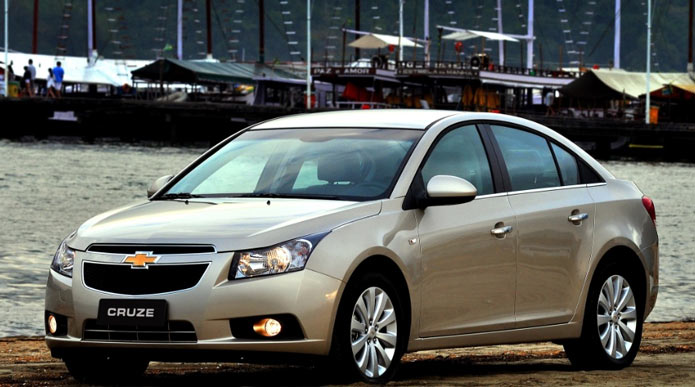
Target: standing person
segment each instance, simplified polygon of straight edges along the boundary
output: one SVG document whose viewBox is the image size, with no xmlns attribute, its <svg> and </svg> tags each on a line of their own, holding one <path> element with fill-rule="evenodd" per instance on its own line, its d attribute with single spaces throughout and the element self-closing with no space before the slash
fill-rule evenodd
<svg viewBox="0 0 695 387">
<path fill-rule="evenodd" d="M 22 78 L 22 88 L 28 97 L 33 97 L 33 88 L 31 80 L 31 72 L 28 67 L 29 66 L 25 66 L 23 67 L 24 71 Z"/>
<path fill-rule="evenodd" d="M 33 64 L 33 60 L 29 58 L 28 63 L 28 68 L 31 73 L 31 81 L 32 95 L 36 94 L 35 93 L 34 91 L 36 86 L 36 69 Z"/>
<path fill-rule="evenodd" d="M 8 81 L 15 81 L 15 74 L 13 68 L 13 61 L 10 61 L 10 63 L 7 67 L 9 75 Z"/>
<path fill-rule="evenodd" d="M 544 97 L 544 103 L 547 107 L 546 116 L 550 116 L 555 115 L 555 111 L 553 106 L 555 97 L 554 96 L 554 91 L 551 90 L 546 93 Z"/>
<path fill-rule="evenodd" d="M 47 96 L 51 98 L 56 98 L 55 89 L 55 79 L 52 68 L 48 68 L 48 72 L 49 74 L 47 78 L 47 82 L 46 86 L 47 92 Z"/>
<path fill-rule="evenodd" d="M 57 98 L 61 98 L 61 94 L 62 84 L 64 76 L 64 70 L 61 66 L 61 63 L 62 62 L 58 61 L 52 71 L 53 71 L 54 79 L 55 83 L 54 85 L 57 97 Z"/>
</svg>

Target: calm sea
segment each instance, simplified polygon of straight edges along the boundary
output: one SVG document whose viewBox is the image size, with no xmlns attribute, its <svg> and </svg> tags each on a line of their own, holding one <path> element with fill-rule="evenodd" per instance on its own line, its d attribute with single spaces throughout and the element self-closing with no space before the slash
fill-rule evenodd
<svg viewBox="0 0 695 387">
<path fill-rule="evenodd" d="M 43 298 L 49 263 L 61 240 L 87 219 L 101 212 L 144 198 L 147 187 L 155 178 L 177 172 L 199 155 L 204 149 L 143 147 L 123 145 L 87 145 L 52 143 L 20 143 L 0 141 L 0 336 L 39 335 L 43 333 Z M 649 321 L 695 319 L 695 234 L 691 232 L 695 217 L 695 165 L 639 162 L 610 162 L 603 163 L 618 177 L 635 181 L 645 193 L 654 199 L 657 208 L 661 258 L 661 288 L 656 308 Z"/>
</svg>

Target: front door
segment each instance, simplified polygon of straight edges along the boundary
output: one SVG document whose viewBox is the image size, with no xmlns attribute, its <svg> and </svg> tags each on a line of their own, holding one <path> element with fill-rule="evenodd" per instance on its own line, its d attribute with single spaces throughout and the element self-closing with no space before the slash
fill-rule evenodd
<svg viewBox="0 0 695 387">
<path fill-rule="evenodd" d="M 457 205 L 431 206 L 423 210 L 416 210 L 422 255 L 422 291 L 420 329 L 420 337 L 428 337 L 505 329 L 514 325 L 515 278 L 516 274 L 516 229 L 515 217 L 506 194 L 495 193 L 491 171 L 486 152 L 477 129 L 473 125 L 456 128 L 442 135 L 436 143 L 421 170 L 422 181 L 426 185 L 430 178 L 437 175 L 451 175 L 463 178 L 472 183 L 478 189 L 478 197 L 471 202 Z M 497 235 L 492 234 L 494 228 Z"/>
</svg>

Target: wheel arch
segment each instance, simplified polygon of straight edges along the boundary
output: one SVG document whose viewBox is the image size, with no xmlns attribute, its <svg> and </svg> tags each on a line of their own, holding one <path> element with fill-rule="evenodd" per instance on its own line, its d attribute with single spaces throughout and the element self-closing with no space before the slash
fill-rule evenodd
<svg viewBox="0 0 695 387">
<path fill-rule="evenodd" d="M 597 263 L 592 274 L 592 279 L 597 271 L 612 263 L 624 263 L 626 268 L 630 270 L 639 280 L 637 290 L 640 292 L 641 300 L 646 306 L 647 298 L 647 294 L 648 276 L 644 261 L 641 257 L 638 251 L 625 245 L 616 245 L 606 250 Z"/>
<path fill-rule="evenodd" d="M 412 312 L 413 308 L 409 283 L 403 270 L 393 259 L 385 255 L 379 254 L 374 254 L 367 257 L 357 264 L 347 278 L 340 295 L 340 299 L 333 319 L 331 332 L 333 332 L 337 323 L 336 317 L 340 314 L 341 308 L 348 307 L 343 303 L 345 291 L 356 278 L 359 278 L 366 273 L 373 272 L 381 274 L 391 280 L 399 293 L 404 309 L 404 316 L 408 317 L 406 322 L 407 326 L 404 332 L 408 332 L 408 337 L 405 337 L 406 343 L 406 348 L 412 334 L 413 320 Z"/>
<path fill-rule="evenodd" d="M 616 238 L 605 245 L 597 255 L 598 258 L 594 261 L 586 278 L 583 290 L 574 320 L 579 322 L 583 321 L 587 299 L 590 287 L 595 276 L 602 269 L 606 266 L 613 263 L 624 263 L 626 268 L 630 269 L 636 276 L 639 280 L 639 284 L 632 284 L 633 287 L 638 290 L 643 309 L 646 313 L 646 309 L 648 298 L 648 291 L 647 287 L 649 283 L 646 264 L 638 248 L 628 240 L 623 238 Z"/>
</svg>

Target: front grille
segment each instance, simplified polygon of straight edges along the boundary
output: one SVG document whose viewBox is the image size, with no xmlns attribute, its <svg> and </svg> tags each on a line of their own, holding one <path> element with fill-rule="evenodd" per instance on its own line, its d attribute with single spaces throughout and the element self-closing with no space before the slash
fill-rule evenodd
<svg viewBox="0 0 695 387">
<path fill-rule="evenodd" d="M 166 245 L 156 244 L 152 245 L 138 244 L 93 244 L 88 247 L 87 251 L 92 252 L 116 254 L 134 254 L 137 252 L 150 252 L 155 255 L 195 254 L 210 253 L 215 253 L 216 251 L 213 245 Z"/>
<path fill-rule="evenodd" d="M 83 335 L 83 340 L 88 341 L 118 341 L 141 342 L 197 342 L 197 337 L 193 325 L 187 321 L 168 321 L 167 326 L 161 328 L 106 325 L 99 325 L 95 319 L 86 319 Z"/>
<path fill-rule="evenodd" d="M 165 264 L 151 265 L 146 269 L 134 269 L 128 264 L 108 264 L 89 262 L 85 262 L 83 266 L 83 276 L 85 285 L 93 289 L 117 294 L 140 295 L 163 293 L 193 288 L 200 280 L 208 266 L 208 263 L 183 264 Z"/>
</svg>

